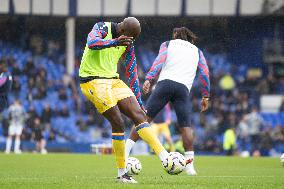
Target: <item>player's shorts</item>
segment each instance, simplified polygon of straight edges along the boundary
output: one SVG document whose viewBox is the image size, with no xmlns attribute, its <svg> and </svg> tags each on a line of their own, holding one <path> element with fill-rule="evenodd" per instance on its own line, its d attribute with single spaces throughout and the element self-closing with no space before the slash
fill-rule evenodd
<svg viewBox="0 0 284 189">
<path fill-rule="evenodd" d="M 9 126 L 8 133 L 10 135 L 21 135 L 22 134 L 23 126 L 21 125 L 13 125 L 13 124 Z"/>
<path fill-rule="evenodd" d="M 42 130 L 40 129 L 36 129 L 34 132 L 35 136 L 34 134 L 35 138 L 34 137 L 35 141 L 39 142 L 40 141 L 44 138 L 43 135 Z"/>
<path fill-rule="evenodd" d="M 191 123 L 190 120 L 190 104 L 189 99 L 190 101 L 189 91 L 187 87 L 183 84 L 170 80 L 163 80 L 158 82 L 155 88 L 149 98 L 147 102 L 146 108 L 147 112 L 147 116 L 151 118 L 154 118 L 168 102 L 171 102 L 175 110 L 177 116 L 178 124 L 181 127 L 189 127 Z"/>
<path fill-rule="evenodd" d="M 117 105 L 117 102 L 125 98 L 132 97 L 130 96 L 135 96 L 131 89 L 121 80 L 119 79 L 95 79 L 85 83 L 81 83 L 80 85 L 82 92 L 86 98 L 94 104 L 97 109 L 99 113 L 103 113 L 109 109 Z"/>
<path fill-rule="evenodd" d="M 170 134 L 169 125 L 166 123 L 156 123 L 152 124 L 153 131 L 155 132 L 156 136 L 163 135 L 163 136 L 168 138 L 172 136 Z"/>
</svg>

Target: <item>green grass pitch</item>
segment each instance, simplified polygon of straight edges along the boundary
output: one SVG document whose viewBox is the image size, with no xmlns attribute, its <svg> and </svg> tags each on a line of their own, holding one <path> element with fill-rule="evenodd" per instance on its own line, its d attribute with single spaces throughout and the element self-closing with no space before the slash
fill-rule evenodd
<svg viewBox="0 0 284 189">
<path fill-rule="evenodd" d="M 179 175 L 172 176 L 165 173 L 157 157 L 153 156 L 137 156 L 141 162 L 143 167 L 141 174 L 135 177 L 139 183 L 135 185 L 130 185 L 115 183 L 116 171 L 115 164 L 113 156 L 106 156 L 74 154 L 54 154 L 42 155 L 34 154 L 10 155 L 0 154 L 0 189 L 20 189 L 24 188 L 29 189 L 37 189 L 44 188 L 51 189 L 55 188 L 62 189 L 67 188 L 86 189 L 90 188 L 97 189 L 141 188 L 146 189 L 150 188 L 155 189 L 171 189 L 175 188 L 179 189 L 186 188 L 190 189 L 195 188 L 199 189 L 206 188 L 230 188 L 234 189 L 239 188 L 263 188 L 268 189 L 284 188 L 284 167 L 282 167 L 278 158 L 250 158 L 226 157 L 196 157 L 195 165 L 198 172 L 198 176 L 190 177 L 183 173 Z"/>
</svg>

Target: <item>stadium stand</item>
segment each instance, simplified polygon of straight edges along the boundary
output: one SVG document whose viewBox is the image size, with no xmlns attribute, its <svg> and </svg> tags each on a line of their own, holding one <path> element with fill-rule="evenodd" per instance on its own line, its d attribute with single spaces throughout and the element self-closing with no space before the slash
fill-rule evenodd
<svg viewBox="0 0 284 189">
<path fill-rule="evenodd" d="M 61 143 L 71 142 L 82 143 L 98 143 L 103 141 L 109 139 L 110 127 L 108 127 L 108 122 L 98 115 L 94 109 L 84 100 L 78 88 L 76 81 L 76 75 L 71 79 L 65 74 L 66 70 L 63 64 L 45 55 L 37 55 L 30 50 L 24 50 L 10 43 L 0 42 L 0 60 L 8 63 L 11 72 L 14 76 L 14 85 L 12 94 L 9 97 L 10 103 L 16 98 L 20 99 L 30 117 L 40 117 L 44 127 L 44 136 L 50 141 Z M 212 92 L 212 106 L 209 112 L 204 116 L 199 117 L 199 98 L 200 98 L 197 81 L 192 91 L 192 124 L 196 129 L 197 137 L 196 148 L 202 151 L 221 152 L 222 140 L 222 136 L 226 129 L 232 127 L 236 129 L 238 134 L 241 117 L 250 113 L 252 108 L 259 105 L 258 98 L 261 93 L 248 85 L 252 79 L 251 83 L 255 83 L 270 82 L 266 77 L 259 78 L 255 81 L 247 75 L 249 68 L 246 64 L 235 67 L 228 59 L 225 54 L 214 54 L 206 53 L 211 72 Z M 260 113 L 262 120 L 259 137 L 269 131 L 269 136 L 273 142 L 273 148 L 278 151 L 283 150 L 284 130 L 284 112 L 277 113 Z M 139 45 L 138 52 L 138 56 L 141 67 L 144 73 L 149 69 L 155 57 L 155 53 L 147 48 Z M 30 125 L 28 122 L 23 135 L 24 140 L 32 140 L 32 120 Z M 278 92 L 277 87 L 268 89 L 269 94 Z M 246 144 L 245 150 L 251 150 L 252 143 Z M 1 127 L 0 134 L 5 134 L 5 127 Z M 51 112 L 49 118 L 46 117 L 48 111 Z M 56 60 L 63 59 L 56 56 Z M 225 115 L 224 112 L 230 112 Z"/>
</svg>

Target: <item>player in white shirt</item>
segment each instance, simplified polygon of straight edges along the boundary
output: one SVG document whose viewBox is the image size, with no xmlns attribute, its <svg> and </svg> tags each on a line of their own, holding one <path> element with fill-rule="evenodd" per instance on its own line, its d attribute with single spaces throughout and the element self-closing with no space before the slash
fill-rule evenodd
<svg viewBox="0 0 284 189">
<path fill-rule="evenodd" d="M 8 94 L 11 89 L 12 85 L 12 77 L 9 72 L 8 70 L 7 63 L 4 62 L 6 61 L 0 61 L 0 122 L 1 120 L 1 115 L 2 111 L 8 107 Z"/>
<path fill-rule="evenodd" d="M 161 44 L 159 53 L 146 77 L 146 80 L 143 87 L 143 91 L 146 95 L 150 91 L 153 84 L 157 81 L 156 87 L 148 99 L 146 107 L 148 119 L 148 122 L 151 122 L 161 109 L 170 101 L 176 112 L 179 128 L 185 151 L 185 157 L 190 163 L 187 164 L 185 171 L 190 175 L 197 175 L 193 165 L 194 156 L 193 145 L 194 136 L 190 121 L 189 98 L 190 91 L 196 75 L 197 69 L 199 73 L 199 79 L 202 85 L 201 113 L 208 109 L 210 89 L 209 70 L 204 56 L 201 50 L 197 48 L 194 44 L 197 38 L 195 34 L 185 27 L 180 28 L 175 28 L 173 32 L 173 39 L 165 42 Z M 133 128 L 130 135 L 130 136 L 126 143 L 126 160 L 132 148 L 139 137 Z"/>
<path fill-rule="evenodd" d="M 17 154 L 20 154 L 21 152 L 20 148 L 21 138 L 20 139 L 21 136 L 25 121 L 26 117 L 26 114 L 24 109 L 19 100 L 15 100 L 13 104 L 10 106 L 8 110 L 10 121 L 8 132 L 8 136 L 6 142 L 6 148 L 5 153 L 9 154 L 11 150 L 13 136 L 15 136 L 14 152 Z"/>
</svg>

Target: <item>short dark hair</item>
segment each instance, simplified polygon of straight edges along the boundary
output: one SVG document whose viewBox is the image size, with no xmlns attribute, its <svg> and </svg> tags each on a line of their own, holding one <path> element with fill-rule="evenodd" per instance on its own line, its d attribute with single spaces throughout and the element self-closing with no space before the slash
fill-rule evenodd
<svg viewBox="0 0 284 189">
<path fill-rule="evenodd" d="M 176 39 L 180 39 L 188 41 L 192 43 L 195 43 L 196 42 L 198 38 L 197 35 L 192 32 L 192 31 L 185 27 L 181 27 L 179 28 L 174 28 L 173 33 L 174 34 L 176 33 L 175 38 Z M 172 36 L 174 37 L 174 35 Z"/>
</svg>

